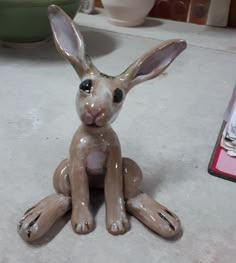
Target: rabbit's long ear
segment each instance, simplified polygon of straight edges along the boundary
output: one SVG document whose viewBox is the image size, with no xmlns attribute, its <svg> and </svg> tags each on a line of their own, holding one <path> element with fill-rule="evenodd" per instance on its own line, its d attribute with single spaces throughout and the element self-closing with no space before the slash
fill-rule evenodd
<svg viewBox="0 0 236 263">
<path fill-rule="evenodd" d="M 184 40 L 169 40 L 154 48 L 145 54 L 128 68 L 128 69 L 118 77 L 127 85 L 128 90 L 134 86 L 144 81 L 149 80 L 156 77 L 162 73 L 180 53 L 185 49 L 187 44 Z"/>
<path fill-rule="evenodd" d="M 59 7 L 55 5 L 51 5 L 48 9 L 48 15 L 52 30 L 53 34 L 54 41 L 57 49 L 61 55 L 69 61 L 73 66 L 77 72 L 81 79 L 85 73 L 94 73 L 98 71 L 93 65 L 89 57 L 86 55 L 84 41 L 82 35 L 77 28 L 69 16 Z"/>
</svg>

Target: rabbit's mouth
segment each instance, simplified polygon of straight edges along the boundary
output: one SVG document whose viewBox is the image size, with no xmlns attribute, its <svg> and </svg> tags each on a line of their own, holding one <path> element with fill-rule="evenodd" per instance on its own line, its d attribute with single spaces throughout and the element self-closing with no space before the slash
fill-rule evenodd
<svg viewBox="0 0 236 263">
<path fill-rule="evenodd" d="M 96 120 L 98 119 L 95 119 L 92 123 L 88 123 L 84 124 L 88 127 L 95 128 L 104 128 L 102 127 L 106 126 L 106 122 L 101 122 Z"/>
<path fill-rule="evenodd" d="M 86 127 L 94 129 L 101 129 L 106 127 L 110 124 L 106 123 L 97 123 L 95 122 L 90 124 L 86 124 L 85 123 Z"/>
<path fill-rule="evenodd" d="M 101 128 L 101 126 L 99 126 L 95 123 L 91 124 L 87 124 L 86 126 L 88 127 L 97 128 Z"/>
</svg>

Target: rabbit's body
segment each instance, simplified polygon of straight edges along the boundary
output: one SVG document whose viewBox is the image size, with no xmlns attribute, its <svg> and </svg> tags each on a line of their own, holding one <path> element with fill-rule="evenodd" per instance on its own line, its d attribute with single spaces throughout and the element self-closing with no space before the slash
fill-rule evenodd
<svg viewBox="0 0 236 263">
<path fill-rule="evenodd" d="M 75 134 L 71 142 L 69 165 L 72 169 L 70 171 L 70 180 L 73 180 L 73 175 L 77 176 L 78 171 L 82 170 L 86 175 L 78 178 L 77 183 L 84 185 L 83 190 L 90 187 L 97 188 L 96 181 L 101 188 L 105 181 L 105 195 L 109 196 L 113 195 L 116 198 L 109 198 L 111 208 L 107 220 L 108 229 L 114 234 L 119 234 L 127 231 L 128 227 L 128 221 L 126 217 L 122 187 L 116 187 L 116 185 L 123 185 L 122 170 L 122 159 L 119 141 L 117 135 L 109 125 L 101 128 L 86 126 L 82 125 Z M 84 205 L 78 204 L 74 205 L 79 207 L 77 212 L 72 213 L 72 225 L 77 233 L 88 233 L 93 227 L 93 221 L 91 218 L 90 212 L 86 211 L 87 216 L 85 216 L 81 221 L 80 216 L 82 214 L 81 210 L 88 209 L 87 205 L 89 202 L 89 196 L 86 194 L 82 197 Z M 74 184 L 72 189 L 78 196 L 79 199 L 81 194 L 77 188 L 73 190 Z M 104 177 L 106 173 L 112 173 L 112 181 L 109 175 L 104 178 Z M 117 201 L 120 204 L 116 204 Z"/>
<path fill-rule="evenodd" d="M 100 72 L 93 64 L 85 52 L 83 37 L 70 18 L 58 6 L 49 6 L 49 18 L 52 28 L 55 43 L 58 50 L 72 64 L 82 81 L 76 98 L 76 108 L 82 124 L 76 132 L 71 142 L 69 159 L 63 160 L 56 169 L 53 179 L 54 187 L 57 193 L 47 197 L 28 210 L 18 225 L 18 230 L 23 239 L 30 241 L 37 239 L 46 233 L 56 220 L 72 208 L 71 224 L 75 232 L 82 234 L 91 232 L 94 227 L 94 220 L 90 208 L 89 188 L 104 188 L 106 207 L 106 225 L 109 232 L 115 235 L 122 234 L 128 231 L 129 227 L 126 211 L 133 215 L 155 232 L 164 237 L 172 237 L 177 235 L 181 228 L 179 219 L 174 213 L 154 200 L 149 196 L 141 192 L 140 188 L 143 175 L 138 165 L 129 158 L 123 158 L 118 137 L 110 125 L 117 117 L 129 90 L 139 83 L 153 78 L 161 74 L 169 65 L 187 46 L 184 40 L 173 40 L 167 41 L 151 50 L 134 63 L 123 73 L 115 77 L 108 76 Z"/>
<path fill-rule="evenodd" d="M 118 139 L 111 128 L 103 129 L 95 130 L 95 134 L 90 132 L 90 133 L 86 131 L 86 127 L 81 126 L 76 133 L 72 141 L 70 149 L 70 155 L 73 156 L 84 159 L 86 168 L 89 174 L 104 174 L 106 166 L 106 155 L 109 150 L 109 146 L 115 141 L 119 144 Z"/>
</svg>

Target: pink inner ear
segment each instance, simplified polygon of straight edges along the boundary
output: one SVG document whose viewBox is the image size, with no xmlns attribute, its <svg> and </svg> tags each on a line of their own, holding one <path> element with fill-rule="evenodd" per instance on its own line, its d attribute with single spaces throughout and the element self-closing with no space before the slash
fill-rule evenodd
<svg viewBox="0 0 236 263">
<path fill-rule="evenodd" d="M 164 56 L 162 53 L 160 55 L 159 52 L 153 55 L 146 60 L 144 61 L 136 75 L 136 77 L 144 75 L 148 75 L 148 74 L 152 73 L 153 70 L 165 68 L 171 61 L 171 57 L 166 57 L 166 53 Z"/>
<path fill-rule="evenodd" d="M 173 42 L 167 46 L 160 48 L 162 49 L 157 49 L 156 52 L 152 54 L 144 60 L 136 74 L 136 77 L 151 74 L 154 70 L 157 71 L 161 71 L 165 69 L 183 50 L 186 47 L 180 42 Z"/>
<path fill-rule="evenodd" d="M 59 13 L 55 13 L 49 14 L 49 15 L 51 22 L 52 29 L 55 37 L 61 49 L 65 51 L 68 55 L 75 57 L 78 57 L 78 49 L 79 51 L 78 44 L 79 44 L 77 38 L 76 33 L 73 28 L 69 21 L 67 21 L 66 17 L 60 13 L 58 12 Z"/>
</svg>

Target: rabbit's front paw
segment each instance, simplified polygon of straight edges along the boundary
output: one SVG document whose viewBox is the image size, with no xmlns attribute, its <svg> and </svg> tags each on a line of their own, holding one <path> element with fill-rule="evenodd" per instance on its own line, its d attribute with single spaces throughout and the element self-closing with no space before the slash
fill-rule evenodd
<svg viewBox="0 0 236 263">
<path fill-rule="evenodd" d="M 117 219 L 113 218 L 108 219 L 107 226 L 107 228 L 108 232 L 114 235 L 118 235 L 123 234 L 127 232 L 129 228 L 129 223 L 127 218 L 124 212 L 121 212 L 119 217 Z"/>
<path fill-rule="evenodd" d="M 73 209 L 71 223 L 72 221 L 72 226 L 75 232 L 79 234 L 86 234 L 92 231 L 94 227 L 94 221 L 92 216 L 88 208 L 84 207 L 83 208 L 77 209 Z"/>
</svg>

